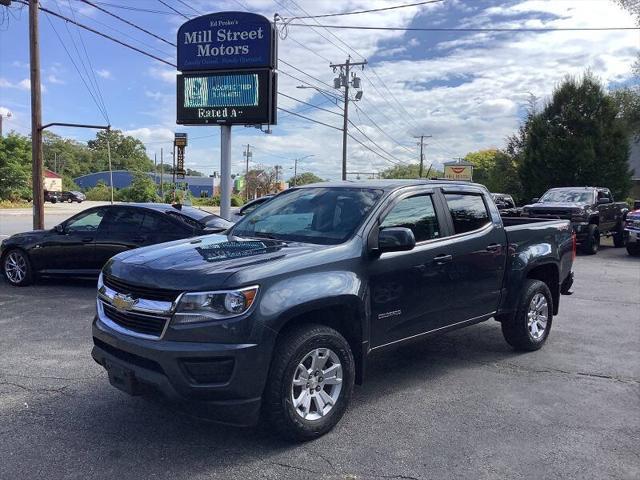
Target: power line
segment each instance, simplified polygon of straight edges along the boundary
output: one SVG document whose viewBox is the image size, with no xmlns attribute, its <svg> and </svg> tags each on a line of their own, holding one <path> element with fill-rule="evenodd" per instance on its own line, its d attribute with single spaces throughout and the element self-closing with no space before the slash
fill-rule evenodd
<svg viewBox="0 0 640 480">
<path fill-rule="evenodd" d="M 352 134 L 348 133 L 347 135 L 353 140 L 365 148 L 383 159 L 393 164 L 399 165 L 398 164 L 398 163 L 391 160 L 387 158 L 364 143 L 352 135 Z"/>
<path fill-rule="evenodd" d="M 70 18 L 50 10 L 44 7 L 40 6 L 39 9 L 48 14 L 74 24 L 93 33 L 108 39 L 123 46 L 168 65 L 177 68 L 175 64 L 154 55 L 129 44 L 118 39 L 79 22 L 75 21 Z M 24 0 L 13 0 L 20 4 L 28 5 L 28 3 Z"/>
<path fill-rule="evenodd" d="M 77 0 L 89 5 L 101 11 L 106 14 L 119 20 L 161 41 L 173 47 L 177 47 L 175 43 L 171 42 L 160 36 L 143 28 L 138 25 L 107 10 L 88 0 Z"/>
<path fill-rule="evenodd" d="M 280 92 L 278 92 L 278 94 L 285 97 L 290 99 L 317 109 L 323 111 L 333 114 L 337 116 L 342 117 L 341 113 L 330 110 L 307 102 L 288 95 L 284 93 Z"/>
<path fill-rule="evenodd" d="M 77 65 L 58 32 L 50 18 L 46 16 L 47 21 L 48 21 L 66 53 L 88 92 L 100 112 L 104 116 L 100 105 L 96 99 L 93 93 L 87 84 Z"/>
<path fill-rule="evenodd" d="M 293 115 L 307 120 L 314 123 L 318 124 L 337 130 L 342 131 L 342 128 L 337 127 L 305 116 L 280 107 L 277 107 L 277 109 L 285 112 L 291 115 Z"/>
<path fill-rule="evenodd" d="M 157 1 L 174 12 L 188 20 L 191 18 L 189 17 L 168 4 L 163 0 L 159 0 Z"/>
<path fill-rule="evenodd" d="M 301 16 L 291 17 L 291 19 L 308 19 L 321 18 L 341 16 L 345 16 L 362 14 L 378 12 L 391 10 L 404 8 L 418 6 L 427 4 L 438 3 L 445 1 L 443 0 L 429 0 L 415 3 L 399 5 L 374 9 L 340 13 L 328 14 L 305 16 Z"/>
<path fill-rule="evenodd" d="M 349 119 L 348 118 L 348 123 L 353 127 L 363 136 L 370 142 L 383 152 L 388 156 L 392 158 L 396 158 L 393 155 L 383 148 L 376 142 L 373 140 L 365 133 L 353 122 Z M 401 163 L 399 160 L 397 161 L 390 161 L 393 163 L 397 164 Z M 350 136 L 352 135 L 347 134 Z"/>
<path fill-rule="evenodd" d="M 81 44 L 86 58 L 89 65 L 89 70 L 93 79 L 93 83 L 95 87 L 97 95 L 100 101 L 104 111 L 105 119 L 109 125 L 110 123 L 108 112 L 100 86 L 96 77 L 90 55 L 89 55 L 83 38 L 79 28 L 76 25 L 76 32 Z M 68 6 L 72 13 L 74 20 L 76 19 L 74 11 L 71 6 L 70 0 L 67 0 Z M 58 5 L 58 10 L 61 11 L 59 7 Z M 65 23 L 65 27 L 67 26 Z M 73 36 L 72 39 L 73 42 Z M 74 44 L 75 47 L 75 41 Z M 84 61 L 83 64 L 84 67 Z"/>
<path fill-rule="evenodd" d="M 202 15 L 202 12 L 195 8 L 193 6 L 182 0 L 177 0 L 179 3 L 185 6 L 193 11 L 199 15 Z"/>
<path fill-rule="evenodd" d="M 414 154 L 414 152 L 410 149 L 397 140 L 389 134 L 383 129 L 354 101 L 354 105 L 357 111 L 362 113 L 374 126 L 378 130 L 402 148 L 408 151 L 409 153 Z"/>
<path fill-rule="evenodd" d="M 127 5 L 123 5 L 105 2 L 95 2 L 96 4 L 109 7 L 122 9 L 132 11 L 146 13 L 150 13 L 168 15 L 174 15 L 174 13 L 165 11 L 135 7 Z M 82 1 L 78 0 L 76 1 Z"/>
<path fill-rule="evenodd" d="M 558 27 L 524 28 L 520 27 L 514 28 L 450 28 L 422 27 L 391 27 L 369 26 L 343 25 L 319 24 L 320 27 L 328 29 L 374 30 L 381 31 L 414 31 L 437 32 L 542 32 L 565 31 L 615 31 L 640 30 L 640 27 Z M 315 27 L 305 23 L 292 23 L 286 24 L 290 26 L 310 27 Z"/>
</svg>

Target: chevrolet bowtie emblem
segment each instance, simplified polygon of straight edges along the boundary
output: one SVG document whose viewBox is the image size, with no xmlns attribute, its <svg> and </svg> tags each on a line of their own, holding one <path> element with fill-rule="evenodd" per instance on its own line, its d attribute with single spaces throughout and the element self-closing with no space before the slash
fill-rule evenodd
<svg viewBox="0 0 640 480">
<path fill-rule="evenodd" d="M 123 311 L 128 311 L 132 309 L 136 304 L 139 301 L 127 294 L 117 293 L 114 297 L 112 301 L 112 305 L 117 309 Z"/>
</svg>

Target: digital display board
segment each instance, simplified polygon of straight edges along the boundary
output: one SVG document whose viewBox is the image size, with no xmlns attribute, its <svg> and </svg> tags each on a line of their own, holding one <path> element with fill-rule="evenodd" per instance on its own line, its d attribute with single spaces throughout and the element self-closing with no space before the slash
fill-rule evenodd
<svg viewBox="0 0 640 480">
<path fill-rule="evenodd" d="M 177 124 L 205 125 L 210 124 L 241 124 L 245 125 L 275 123 L 275 100 L 270 93 L 275 91 L 275 73 L 268 69 L 223 71 L 188 73 L 178 75 L 177 88 Z"/>
</svg>

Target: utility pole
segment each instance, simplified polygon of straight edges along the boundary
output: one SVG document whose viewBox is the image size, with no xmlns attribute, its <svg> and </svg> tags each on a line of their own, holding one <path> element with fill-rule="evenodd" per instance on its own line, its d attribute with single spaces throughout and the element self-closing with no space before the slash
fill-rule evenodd
<svg viewBox="0 0 640 480">
<path fill-rule="evenodd" d="M 161 151 L 160 172 L 160 187 L 161 199 L 163 203 L 164 201 L 164 193 L 163 172 L 164 168 L 163 163 L 163 147 L 161 147 Z"/>
<path fill-rule="evenodd" d="M 351 67 L 358 66 L 364 67 L 368 61 L 360 62 L 351 62 L 350 55 L 344 64 L 329 64 L 334 72 L 340 71 L 339 76 L 334 79 L 334 87 L 338 89 L 345 86 L 344 95 L 343 126 L 342 164 L 342 181 L 346 180 L 347 174 L 347 149 L 348 127 L 349 88 L 351 83 L 355 89 L 359 89 L 355 99 L 359 100 L 362 96 L 362 92 L 360 89 L 360 80 L 358 77 L 350 78 L 350 73 Z"/>
<path fill-rule="evenodd" d="M 294 159 L 294 169 L 293 184 L 294 188 L 296 186 L 297 174 L 297 164 L 299 159 L 295 158 L 297 159 Z"/>
<path fill-rule="evenodd" d="M 54 152 L 54 171 L 57 175 L 57 152 Z"/>
<path fill-rule="evenodd" d="M 248 201 L 249 199 L 248 175 L 249 171 L 249 166 L 250 158 L 252 158 L 252 153 L 250 150 L 251 147 L 249 143 L 246 146 L 246 151 L 242 153 L 246 160 L 245 179 L 244 178 L 245 188 L 245 200 Z"/>
<path fill-rule="evenodd" d="M 31 103 L 32 157 L 32 185 L 33 207 L 33 229 L 38 230 L 44 228 L 44 207 L 43 184 L 42 141 L 41 83 L 40 68 L 39 35 L 38 18 L 39 0 L 29 0 L 29 27 L 30 61 Z"/>
<path fill-rule="evenodd" d="M 420 154 L 419 173 L 419 178 L 423 178 L 424 157 L 423 150 L 425 145 L 424 143 L 424 139 L 427 138 L 432 138 L 432 135 L 422 135 L 418 136 L 414 136 L 414 138 L 419 138 L 421 142 L 417 145 L 420 145 Z"/>
<path fill-rule="evenodd" d="M 232 184 L 231 173 L 231 142 L 232 138 L 231 125 L 221 125 L 221 152 L 220 185 L 220 216 L 226 219 L 230 219 L 230 208 Z"/>
</svg>

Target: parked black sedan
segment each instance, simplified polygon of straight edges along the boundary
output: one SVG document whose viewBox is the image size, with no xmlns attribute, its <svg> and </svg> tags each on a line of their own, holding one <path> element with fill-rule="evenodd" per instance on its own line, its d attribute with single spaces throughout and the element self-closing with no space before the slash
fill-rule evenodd
<svg viewBox="0 0 640 480">
<path fill-rule="evenodd" d="M 129 249 L 200 235 L 224 231 L 234 224 L 218 216 L 193 207 L 150 203 L 146 204 L 121 204 L 95 207 L 83 211 L 50 230 L 41 230 L 16 234 L 2 241 L 0 245 L 0 266 L 5 277 L 10 284 L 17 286 L 29 285 L 38 276 L 97 276 L 104 263 L 116 254 Z"/>
</svg>

